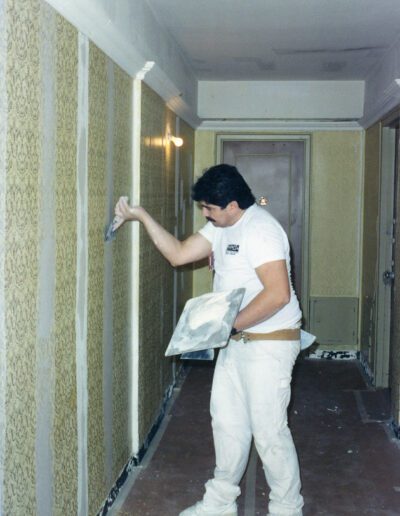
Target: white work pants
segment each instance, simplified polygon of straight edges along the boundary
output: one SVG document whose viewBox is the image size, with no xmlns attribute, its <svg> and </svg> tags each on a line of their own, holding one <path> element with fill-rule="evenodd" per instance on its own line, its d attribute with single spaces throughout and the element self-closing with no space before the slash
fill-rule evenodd
<svg viewBox="0 0 400 516">
<path fill-rule="evenodd" d="M 228 346 L 220 351 L 214 374 L 211 398 L 211 411 L 216 459 L 215 477 L 207 482 L 203 503 L 207 507 L 218 512 L 235 507 L 235 501 L 240 492 L 238 485 L 244 473 L 248 460 L 252 436 L 263 465 L 267 481 L 271 490 L 270 495 L 269 514 L 278 516 L 302 516 L 303 497 L 299 494 L 301 488 L 297 455 L 290 431 L 287 425 L 287 409 L 290 399 L 290 386 L 292 369 L 300 349 L 299 341 L 253 341 L 247 342 L 230 340 Z"/>
</svg>

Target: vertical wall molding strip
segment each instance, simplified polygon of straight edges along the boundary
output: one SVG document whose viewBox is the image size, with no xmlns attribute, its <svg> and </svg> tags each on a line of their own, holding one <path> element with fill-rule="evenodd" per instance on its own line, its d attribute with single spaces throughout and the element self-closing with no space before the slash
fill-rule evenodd
<svg viewBox="0 0 400 516">
<path fill-rule="evenodd" d="M 78 116 L 77 139 L 77 255 L 76 316 L 76 348 L 77 380 L 77 414 L 78 436 L 78 516 L 87 516 L 88 512 L 88 394 L 87 361 L 87 323 L 88 301 L 88 101 L 89 59 L 89 41 L 87 37 L 79 33 L 78 48 Z"/>
<path fill-rule="evenodd" d="M 5 451 L 5 439 L 6 417 L 5 405 L 6 389 L 6 346 L 5 323 L 5 297 L 4 293 L 5 283 L 5 244 L 5 229 L 6 225 L 5 221 L 6 197 L 6 148 L 7 126 L 7 100 L 6 77 L 7 46 L 6 41 L 6 11 L 5 0 L 0 0 L 0 514 L 3 514 L 4 459 Z"/>
<path fill-rule="evenodd" d="M 113 365 L 113 247 L 110 242 L 105 244 L 104 259 L 104 284 L 103 305 L 104 309 L 103 316 L 103 414 L 105 448 L 105 476 L 108 486 L 113 485 Z M 114 133 L 114 98 L 115 94 L 114 79 L 114 65 L 111 59 L 107 59 L 108 94 L 107 103 L 107 130 L 106 197 L 107 201 L 106 206 L 105 220 L 108 222 L 113 218 L 114 205 L 113 201 L 114 193 L 113 189 Z"/>
<path fill-rule="evenodd" d="M 131 425 L 130 429 L 131 433 L 131 454 L 136 456 L 139 452 L 139 427 L 138 423 L 139 403 L 139 321 L 139 224 L 131 224 L 131 236 L 132 248 L 131 262 L 132 266 L 131 283 L 132 306 L 131 317 L 131 365 L 130 369 L 131 387 L 130 419 Z M 132 191 L 131 198 L 133 204 L 140 204 L 140 158 L 141 136 L 141 101 L 142 83 L 140 79 L 136 79 L 132 81 L 132 105 L 133 109 L 132 118 L 133 122 L 132 127 Z"/>
<path fill-rule="evenodd" d="M 54 51 L 56 38 L 55 11 L 43 2 L 40 6 L 40 44 L 41 84 L 42 96 L 41 125 L 42 129 L 41 154 L 40 212 L 38 257 L 39 265 L 38 292 L 38 323 L 37 327 L 36 378 L 37 421 L 35 450 L 36 472 L 36 493 L 38 510 L 42 516 L 52 516 L 54 499 L 53 484 L 53 448 L 52 444 L 54 409 L 55 375 L 55 342 L 54 338 L 55 290 L 55 193 L 55 136 L 56 130 L 54 64 L 55 60 Z"/>
</svg>

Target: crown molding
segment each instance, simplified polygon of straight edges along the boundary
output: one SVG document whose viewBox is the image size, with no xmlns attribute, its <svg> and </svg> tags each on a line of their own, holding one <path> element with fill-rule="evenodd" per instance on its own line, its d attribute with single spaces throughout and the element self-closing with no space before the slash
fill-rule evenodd
<svg viewBox="0 0 400 516">
<path fill-rule="evenodd" d="M 384 91 L 377 101 L 372 105 L 370 109 L 366 109 L 367 113 L 359 121 L 363 128 L 367 128 L 383 118 L 392 110 L 400 104 L 400 79 L 394 79 Z"/>
<path fill-rule="evenodd" d="M 300 120 L 203 120 L 197 128 L 198 130 L 219 131 L 297 131 L 346 131 L 363 130 L 358 121 L 354 121 Z"/>
<path fill-rule="evenodd" d="M 192 127 L 195 128 L 199 126 L 201 122 L 201 120 L 185 100 L 183 94 L 159 66 L 155 63 L 153 67 L 145 74 L 144 82 L 149 86 L 164 99 L 167 105 L 175 114 L 186 122 Z"/>
<path fill-rule="evenodd" d="M 85 35 L 103 51 L 125 71 L 132 77 L 136 78 L 137 74 L 143 73 L 143 71 L 146 67 L 147 61 L 121 34 L 112 23 L 111 21 L 95 2 L 89 0 L 78 4 L 77 0 L 46 0 L 54 9 L 66 19 L 83 34 Z"/>
<path fill-rule="evenodd" d="M 82 34 L 95 44 L 129 75 L 133 78 L 142 80 L 161 96 L 166 103 L 176 114 L 194 128 L 200 124 L 200 120 L 197 116 L 195 107 L 189 105 L 183 98 L 183 94 L 172 80 L 161 68 L 156 61 L 149 60 L 129 41 L 122 35 L 118 28 L 94 0 L 81 1 L 77 0 L 46 0 L 55 10 L 72 24 Z"/>
</svg>

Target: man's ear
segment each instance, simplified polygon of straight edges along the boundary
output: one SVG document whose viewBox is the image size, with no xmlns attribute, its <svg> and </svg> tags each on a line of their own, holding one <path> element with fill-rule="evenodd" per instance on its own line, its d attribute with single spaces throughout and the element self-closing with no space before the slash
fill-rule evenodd
<svg viewBox="0 0 400 516">
<path fill-rule="evenodd" d="M 231 201 L 230 201 L 227 206 L 229 209 L 230 210 L 235 210 L 239 208 L 238 202 L 235 200 Z"/>
</svg>

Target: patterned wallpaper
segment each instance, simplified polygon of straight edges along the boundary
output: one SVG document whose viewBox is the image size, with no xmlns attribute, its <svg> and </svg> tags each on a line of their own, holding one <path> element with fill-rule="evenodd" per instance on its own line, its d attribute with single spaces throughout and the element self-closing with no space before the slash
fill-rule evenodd
<svg viewBox="0 0 400 516">
<path fill-rule="evenodd" d="M 112 268 L 113 287 L 112 292 L 112 324 L 113 330 L 112 379 L 112 397 L 113 403 L 111 415 L 113 423 L 111 440 L 112 452 L 112 478 L 115 479 L 125 464 L 130 452 L 130 412 L 127 408 L 130 402 L 129 362 L 130 354 L 130 320 L 131 248 L 130 231 L 124 230 L 115 241 Z M 117 66 L 113 64 L 114 82 L 114 90 L 112 94 L 112 100 L 114 107 L 114 130 L 112 135 L 114 152 L 112 157 L 113 181 L 113 196 L 115 201 L 122 195 L 129 195 L 132 187 L 131 166 L 131 145 L 132 81 L 130 77 Z M 109 364 L 105 364 L 106 372 Z"/>
<path fill-rule="evenodd" d="M 103 307 L 104 275 L 98 272 L 103 272 L 105 247 L 103 235 L 105 218 L 107 159 L 108 145 L 107 137 L 108 93 L 107 56 L 90 43 L 89 54 L 89 122 L 88 149 L 88 228 L 89 250 L 88 293 L 88 319 L 87 352 L 88 382 L 88 460 L 89 488 L 89 514 L 93 514 L 98 508 L 98 500 L 102 499 L 106 491 L 105 482 L 105 454 L 104 425 L 98 423 L 102 421 L 103 407 Z"/>
<path fill-rule="evenodd" d="M 172 328 L 172 299 L 173 295 L 171 279 L 174 271 L 162 256 L 158 253 L 141 227 L 140 246 L 140 300 L 139 331 L 139 441 L 142 442 L 153 424 L 160 409 L 165 389 L 172 379 L 172 369 L 169 367 L 169 380 L 159 376 L 159 370 L 165 372 L 165 362 L 170 362 L 170 359 L 165 359 L 163 353 L 167 344 L 164 340 L 164 328 L 168 326 Z M 171 203 L 164 204 L 163 200 L 166 184 L 171 180 L 172 154 L 164 162 L 164 144 L 166 120 L 166 113 L 164 101 L 148 87 L 142 84 L 142 131 L 140 193 L 141 203 L 161 224 L 171 223 Z"/>
<path fill-rule="evenodd" d="M 130 160 L 131 128 L 130 120 L 132 87 L 130 78 L 103 53 L 91 43 L 89 57 L 89 182 L 89 288 L 88 311 L 88 392 L 89 396 L 88 437 L 89 505 L 89 513 L 94 514 L 99 507 L 99 503 L 109 491 L 114 480 L 125 464 L 129 455 L 129 378 L 128 364 L 129 338 L 130 239 L 128 230 L 121 230 L 113 243 L 104 244 L 104 227 L 111 218 L 116 199 L 121 195 L 131 195 L 131 164 Z"/>
<path fill-rule="evenodd" d="M 139 317 L 139 441 L 142 443 L 158 416 L 167 387 L 172 383 L 172 372 L 171 359 L 164 358 L 164 353 L 172 333 L 173 323 L 173 286 L 174 270 L 156 250 L 142 227 L 140 237 L 140 302 L 141 309 Z M 175 210 L 175 149 L 171 143 L 166 142 L 166 136 L 169 131 L 175 133 L 175 115 L 167 109 L 163 100 L 143 83 L 142 88 L 142 112 L 140 196 L 142 205 L 164 226 L 170 231 L 174 232 Z M 182 192 L 187 207 L 185 232 L 192 232 L 192 209 L 187 197 L 187 191 L 194 150 L 194 137 L 192 128 L 185 128 L 185 150 L 180 150 L 180 163 L 185 174 Z M 177 304 L 181 305 L 190 288 L 191 270 L 187 270 L 184 276 L 188 290 L 182 290 Z"/>
<path fill-rule="evenodd" d="M 6 418 L 6 384 L 7 380 L 6 376 L 7 366 L 6 361 L 5 294 L 5 242 L 6 220 L 6 167 L 7 141 L 6 137 L 7 131 L 7 115 L 8 111 L 6 77 L 7 69 L 7 51 L 6 16 L 6 6 L 4 2 L 0 2 L 0 512 L 3 506 L 4 476 L 5 444 Z"/>
<path fill-rule="evenodd" d="M 121 470 L 130 458 L 128 369 L 130 318 L 130 233 L 123 230 L 112 244 L 104 244 L 104 227 L 109 222 L 117 197 L 131 192 L 131 151 L 132 81 L 123 71 L 42 0 L 6 0 L 0 7 L 0 15 L 6 31 L 2 34 L 0 68 L 4 82 L 0 89 L 1 108 L 0 131 L 6 146 L 0 155 L 0 180 L 6 196 L 0 206 L 0 218 L 8 223 L 0 234 L 1 261 L 0 308 L 7 313 L 2 333 L 0 358 L 4 358 L 1 369 L 5 377 L 0 383 L 0 513 L 6 516 L 59 516 L 97 513 Z M 87 172 L 80 168 L 80 184 L 87 184 L 87 234 L 79 244 L 87 257 L 87 267 L 78 281 L 78 242 L 83 233 L 78 219 L 77 155 L 87 148 Z M 82 281 L 87 282 L 87 306 L 79 314 L 87 313 L 86 353 L 77 354 L 76 327 L 78 308 L 85 300 L 77 298 Z M 77 370 L 86 372 L 82 377 L 88 407 L 78 412 Z M 87 41 L 90 62 L 80 62 L 79 41 Z M 78 112 L 83 91 L 88 91 L 88 113 Z M 78 141 L 78 125 L 83 140 Z"/>
<path fill-rule="evenodd" d="M 75 309 L 76 298 L 77 220 L 76 162 L 77 146 L 76 136 L 77 132 L 78 54 L 78 35 L 76 30 L 61 17 L 57 16 L 56 32 L 57 36 L 56 48 L 55 107 L 56 118 L 55 175 L 55 193 L 56 257 L 54 309 L 55 313 L 55 355 L 56 359 L 55 378 L 53 436 L 54 456 L 54 515 L 60 516 L 66 513 L 75 514 L 77 510 L 77 501 L 76 492 L 78 487 L 77 464 L 76 363 Z"/>
<path fill-rule="evenodd" d="M 9 110 L 7 119 L 6 210 L 5 258 L 4 263 L 5 276 L 6 342 L 6 413 L 4 475 L 4 513 L 19 515 L 32 514 L 36 505 L 35 462 L 36 399 L 35 392 L 36 334 L 38 274 L 38 260 L 39 175 L 41 154 L 40 126 L 40 98 L 39 5 L 35 2 L 7 2 L 7 52 L 6 83 Z M 23 32 L 22 27 L 31 27 Z"/>
</svg>

